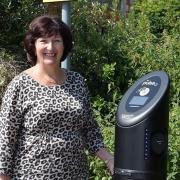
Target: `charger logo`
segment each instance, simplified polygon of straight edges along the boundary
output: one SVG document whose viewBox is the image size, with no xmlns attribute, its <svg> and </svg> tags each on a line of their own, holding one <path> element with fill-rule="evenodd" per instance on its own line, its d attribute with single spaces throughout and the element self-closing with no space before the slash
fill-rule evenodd
<svg viewBox="0 0 180 180">
<path fill-rule="evenodd" d="M 158 86 L 158 83 L 154 81 L 148 80 L 146 80 L 146 81 L 142 83 L 142 86 L 146 85 L 147 86 L 156 86 L 154 87 Z"/>
<path fill-rule="evenodd" d="M 132 114 L 122 114 L 122 118 L 125 119 L 130 119 L 135 116 Z"/>
</svg>

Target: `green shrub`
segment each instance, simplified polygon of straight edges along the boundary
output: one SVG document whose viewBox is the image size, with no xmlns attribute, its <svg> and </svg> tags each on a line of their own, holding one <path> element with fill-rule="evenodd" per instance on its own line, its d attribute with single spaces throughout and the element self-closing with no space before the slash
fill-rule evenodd
<svg viewBox="0 0 180 180">
<path fill-rule="evenodd" d="M 170 116 L 169 131 L 169 155 L 168 168 L 168 172 L 169 172 L 167 180 L 178 180 L 180 177 L 180 170 L 178 165 L 180 164 L 180 153 L 179 155 L 180 149 L 180 113 L 180 107 L 179 105 L 174 103 L 170 112 Z"/>
<path fill-rule="evenodd" d="M 4 92 L 6 88 L 6 87 L 15 75 L 19 74 L 20 72 L 28 67 L 27 63 L 21 59 L 25 59 L 25 55 L 23 54 L 22 54 L 21 50 L 17 49 L 16 50 L 16 54 L 13 52 L 7 50 L 3 48 L 0 48 L 0 103 L 1 105 L 1 100 L 3 96 Z"/>
<path fill-rule="evenodd" d="M 87 79 L 91 94 L 92 94 L 94 103 L 94 107 L 97 107 L 99 112 L 102 116 L 104 123 L 114 122 L 113 116 L 119 100 L 126 89 L 127 89 L 128 83 L 127 79 L 133 78 L 133 67 L 130 66 L 130 61 L 126 57 L 126 53 L 118 46 L 123 38 L 116 25 L 119 17 L 117 11 L 109 11 L 107 6 L 103 6 L 97 3 L 90 4 L 83 1 L 79 1 L 79 3 L 75 3 L 72 14 L 72 24 L 73 32 L 74 36 L 75 46 L 71 59 L 72 65 L 72 69 L 81 72 Z M 104 121 L 105 118 L 108 121 Z"/>
<path fill-rule="evenodd" d="M 42 1 L 40 0 L 1 0 L 0 3 L 0 24 L 2 25 L 0 29 L 0 46 L 1 48 L 6 46 L 6 48 L 9 47 L 13 47 L 14 44 L 19 45 L 17 46 L 21 45 L 27 25 L 28 25 L 31 20 L 43 11 Z"/>
<path fill-rule="evenodd" d="M 115 9 L 108 13 L 108 8 L 104 6 L 95 3 L 91 4 L 81 0 L 76 3 L 73 8 L 72 19 L 72 26 L 74 33 L 75 48 L 72 57 L 72 68 L 77 70 L 83 74 L 87 79 L 92 95 L 92 103 L 97 120 L 104 131 L 104 137 L 108 145 L 113 149 L 114 138 L 110 138 L 110 143 L 108 139 L 114 133 L 106 133 L 106 129 L 111 128 L 113 129 L 115 120 L 114 115 L 116 111 L 117 105 L 123 94 L 134 81 L 140 77 L 152 71 L 163 70 L 168 73 L 171 81 L 170 98 L 170 112 L 169 135 L 169 146 L 168 179 L 177 179 L 179 168 L 179 145 L 178 136 L 179 128 L 178 123 L 179 119 L 180 93 L 180 59 L 179 54 L 180 50 L 179 37 L 179 12 L 180 2 L 176 0 L 166 1 L 136 0 L 127 19 L 119 18 L 120 17 Z M 90 159 L 92 179 L 111 178 L 104 169 L 104 165 L 96 159 Z"/>
</svg>

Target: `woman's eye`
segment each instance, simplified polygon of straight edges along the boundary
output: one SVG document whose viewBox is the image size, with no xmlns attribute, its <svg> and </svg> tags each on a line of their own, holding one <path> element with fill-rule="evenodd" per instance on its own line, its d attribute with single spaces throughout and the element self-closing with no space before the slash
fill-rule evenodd
<svg viewBox="0 0 180 180">
<path fill-rule="evenodd" d="M 41 43 L 46 43 L 46 40 L 40 40 Z"/>
<path fill-rule="evenodd" d="M 55 42 L 58 43 L 62 43 L 62 40 L 60 39 L 56 39 Z"/>
</svg>

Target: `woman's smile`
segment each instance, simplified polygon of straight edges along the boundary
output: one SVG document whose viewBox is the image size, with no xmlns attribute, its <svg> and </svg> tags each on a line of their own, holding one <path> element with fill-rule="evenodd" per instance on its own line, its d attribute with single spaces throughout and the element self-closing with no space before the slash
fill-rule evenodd
<svg viewBox="0 0 180 180">
<path fill-rule="evenodd" d="M 59 58 L 57 56 L 56 58 L 56 53 L 44 53 L 44 58 L 43 56 L 44 60 L 48 59 L 49 60 L 55 60 Z"/>
<path fill-rule="evenodd" d="M 54 57 L 55 55 L 55 53 L 44 53 L 45 56 Z"/>
<path fill-rule="evenodd" d="M 51 64 L 56 64 L 56 65 L 60 63 L 61 58 L 63 54 L 64 48 L 63 41 L 60 35 L 56 35 L 56 36 L 47 37 L 43 38 L 38 38 L 35 43 L 36 52 L 37 58 L 37 63 L 50 65 Z"/>
</svg>

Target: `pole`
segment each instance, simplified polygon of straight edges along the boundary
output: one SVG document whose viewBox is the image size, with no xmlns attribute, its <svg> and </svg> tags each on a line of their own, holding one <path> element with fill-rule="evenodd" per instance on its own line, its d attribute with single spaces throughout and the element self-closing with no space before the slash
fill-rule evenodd
<svg viewBox="0 0 180 180">
<path fill-rule="evenodd" d="M 68 25 L 69 27 L 70 25 L 70 2 L 66 1 L 67 2 L 63 2 L 62 5 L 62 21 Z M 61 63 L 61 67 L 66 69 L 70 69 L 70 57 L 69 56 Z"/>
</svg>

